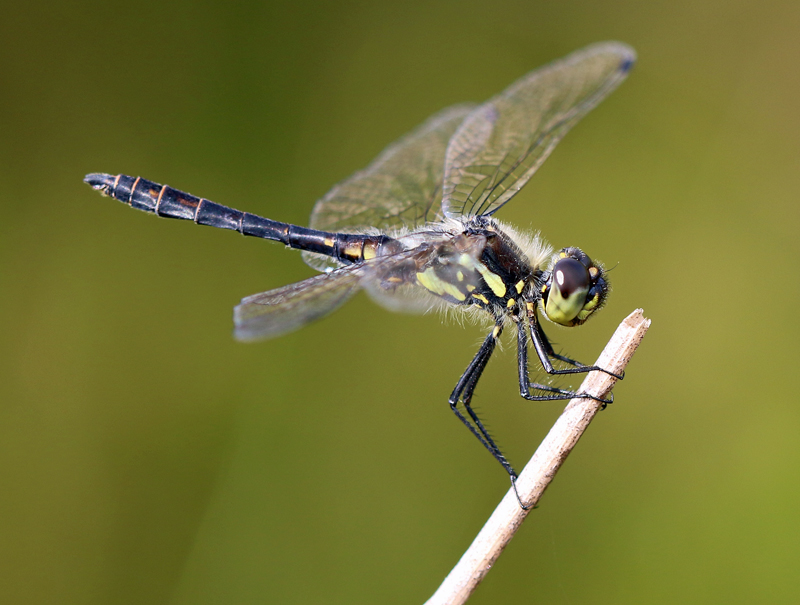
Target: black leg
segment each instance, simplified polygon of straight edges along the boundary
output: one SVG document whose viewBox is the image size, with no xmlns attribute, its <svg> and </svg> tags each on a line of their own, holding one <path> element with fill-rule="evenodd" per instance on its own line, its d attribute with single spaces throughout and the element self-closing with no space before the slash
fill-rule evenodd
<svg viewBox="0 0 800 605">
<path fill-rule="evenodd" d="M 624 378 L 624 374 L 620 375 L 611 372 L 599 366 L 588 366 L 564 356 L 556 354 L 553 349 L 540 324 L 535 318 L 531 317 L 530 324 L 530 332 L 532 341 L 536 352 L 545 371 L 549 374 L 553 375 L 568 374 L 587 373 L 591 371 L 601 371 L 620 380 Z M 566 369 L 556 369 L 550 360 L 550 356 L 576 367 Z"/>
<path fill-rule="evenodd" d="M 470 364 L 460 378 L 449 399 L 450 407 L 456 415 L 469 429 L 484 446 L 500 463 L 509 474 L 515 474 L 513 469 L 503 455 L 470 405 L 473 393 L 478 381 L 490 358 L 496 346 L 497 339 L 502 331 L 502 326 L 497 325 L 487 337 Z M 464 416 L 458 408 L 459 401 L 463 402 L 466 412 L 473 421 L 474 425 Z"/>
<path fill-rule="evenodd" d="M 604 407 L 613 401 L 613 395 L 606 399 L 598 398 L 588 394 L 579 393 L 542 384 L 530 382 L 528 374 L 528 358 L 527 345 L 528 337 L 523 325 L 520 325 L 518 331 L 518 364 L 520 395 L 527 400 L 538 401 L 566 400 L 578 397 L 592 399 L 602 403 Z M 553 369 L 549 358 L 544 357 L 552 370 L 551 374 L 576 373 L 601 368 L 585 366 L 573 370 L 559 371 Z M 531 394 L 531 390 L 542 391 L 549 394 L 539 395 Z M 533 339 L 538 354 L 539 349 L 535 339 Z M 531 325 L 531 333 L 535 333 L 535 328 Z M 541 364 L 545 365 L 544 359 Z"/>
<path fill-rule="evenodd" d="M 544 332 L 540 323 L 537 320 L 535 327 L 542 342 L 544 349 L 548 356 L 559 360 L 576 367 L 585 367 L 582 363 L 565 356 L 559 354 L 555 352 L 550 341 Z"/>
<path fill-rule="evenodd" d="M 495 348 L 497 340 L 502 332 L 502 325 L 498 323 L 487 337 L 465 372 L 462 375 L 450 397 L 449 402 L 451 409 L 455 414 L 470 431 L 504 468 L 509 474 L 513 489 L 520 507 L 528 511 L 530 507 L 523 504 L 517 490 L 516 483 L 517 474 L 500 450 L 475 412 L 470 405 L 475 387 Z M 465 410 L 474 423 L 474 425 L 464 416 L 458 408 L 459 399 L 463 402 Z"/>
</svg>

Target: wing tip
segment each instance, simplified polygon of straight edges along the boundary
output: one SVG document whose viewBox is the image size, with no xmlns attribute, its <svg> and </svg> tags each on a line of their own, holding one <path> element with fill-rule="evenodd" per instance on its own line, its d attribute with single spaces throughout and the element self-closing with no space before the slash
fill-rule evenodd
<svg viewBox="0 0 800 605">
<path fill-rule="evenodd" d="M 622 74 L 626 74 L 633 68 L 637 61 L 637 54 L 633 47 L 623 42 L 616 41 L 600 42 L 597 46 L 599 50 L 612 53 L 618 55 L 620 59 L 618 66 L 618 71 Z"/>
<path fill-rule="evenodd" d="M 618 43 L 623 51 L 621 60 L 618 68 L 621 74 L 627 75 L 635 65 L 637 61 L 637 55 L 634 49 L 631 47 L 622 43 Z"/>
<path fill-rule="evenodd" d="M 573 53 L 577 58 L 583 58 L 591 56 L 603 55 L 617 57 L 619 61 L 617 69 L 620 74 L 625 75 L 633 68 L 637 61 L 637 54 L 633 47 L 623 42 L 617 41 L 606 41 L 595 43 L 578 50 Z"/>
<path fill-rule="evenodd" d="M 636 58 L 635 54 L 632 56 L 626 57 L 621 60 L 619 67 L 619 71 L 624 74 L 626 74 L 632 69 L 636 62 Z"/>
</svg>

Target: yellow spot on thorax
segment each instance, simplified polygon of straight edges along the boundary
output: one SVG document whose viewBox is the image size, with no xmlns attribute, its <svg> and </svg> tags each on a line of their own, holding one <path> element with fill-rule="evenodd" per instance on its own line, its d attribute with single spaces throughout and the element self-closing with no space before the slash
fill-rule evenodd
<svg viewBox="0 0 800 605">
<path fill-rule="evenodd" d="M 466 301 L 466 295 L 458 289 L 458 287 L 441 279 L 437 276 L 432 268 L 428 268 L 425 272 L 417 272 L 416 276 L 418 283 L 431 292 L 440 296 L 442 296 L 446 294 L 459 301 Z"/>
<path fill-rule="evenodd" d="M 505 297 L 506 292 L 506 288 L 505 284 L 500 276 L 494 273 L 485 265 L 468 254 L 465 253 L 460 255 L 458 261 L 461 265 L 471 269 L 477 270 L 480 274 L 485 282 L 496 296 L 501 298 Z"/>
<path fill-rule="evenodd" d="M 423 272 L 419 272 L 415 275 L 419 284 L 430 291 L 435 293 L 439 293 L 435 287 L 433 281 L 431 280 L 429 275 Z"/>
<path fill-rule="evenodd" d="M 501 277 L 489 270 L 486 266 L 479 262 L 478 266 L 478 270 L 483 278 L 494 294 L 500 298 L 503 298 L 506 294 L 506 287 Z"/>
</svg>

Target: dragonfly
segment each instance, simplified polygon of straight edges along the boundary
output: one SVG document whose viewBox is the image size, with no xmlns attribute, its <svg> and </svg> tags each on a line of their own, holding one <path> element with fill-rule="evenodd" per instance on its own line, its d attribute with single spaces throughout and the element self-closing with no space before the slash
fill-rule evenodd
<svg viewBox="0 0 800 605">
<path fill-rule="evenodd" d="M 235 338 L 245 341 L 273 338 L 301 327 L 334 311 L 361 289 L 386 308 L 405 311 L 456 310 L 485 319 L 489 332 L 448 398 L 450 409 L 507 472 L 520 506 L 527 509 L 516 489 L 517 473 L 471 406 L 476 386 L 505 329 L 516 331 L 520 397 L 534 402 L 588 397 L 605 405 L 613 401 L 529 380 L 528 346 L 530 341 L 544 371 L 551 376 L 599 371 L 622 378 L 601 367 L 584 364 L 556 352 L 545 333 L 542 319 L 567 327 L 580 326 L 603 307 L 610 289 L 606 269 L 576 246 L 555 251 L 537 234 L 522 232 L 495 219 L 494 214 L 518 193 L 571 128 L 625 79 L 635 62 L 635 50 L 620 42 L 596 43 L 533 71 L 484 104 L 459 104 L 441 111 L 388 147 L 368 166 L 332 188 L 313 208 L 309 227 L 298 226 L 239 211 L 139 177 L 93 173 L 83 179 L 91 187 L 134 208 L 163 217 L 181 219 L 278 242 L 301 251 L 305 262 L 320 273 L 300 282 L 244 298 L 234 310 Z"/>
</svg>

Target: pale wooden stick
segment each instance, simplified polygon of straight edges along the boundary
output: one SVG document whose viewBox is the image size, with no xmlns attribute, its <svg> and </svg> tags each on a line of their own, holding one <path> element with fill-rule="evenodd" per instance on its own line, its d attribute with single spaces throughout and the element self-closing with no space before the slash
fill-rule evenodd
<svg viewBox="0 0 800 605">
<path fill-rule="evenodd" d="M 471 545 L 426 605 L 456 605 L 465 603 L 474 590 L 493 565 L 529 512 L 521 509 L 513 490 L 509 490 Z M 591 399 L 577 398 L 571 400 L 518 478 L 517 487 L 522 501 L 531 506 L 536 504 L 566 458 L 601 407 L 600 403 Z M 645 318 L 641 309 L 637 309 L 621 323 L 595 364 L 617 374 L 622 373 L 650 325 L 650 320 Z M 578 392 L 604 398 L 611 390 L 617 379 L 599 371 L 588 373 Z"/>
</svg>

